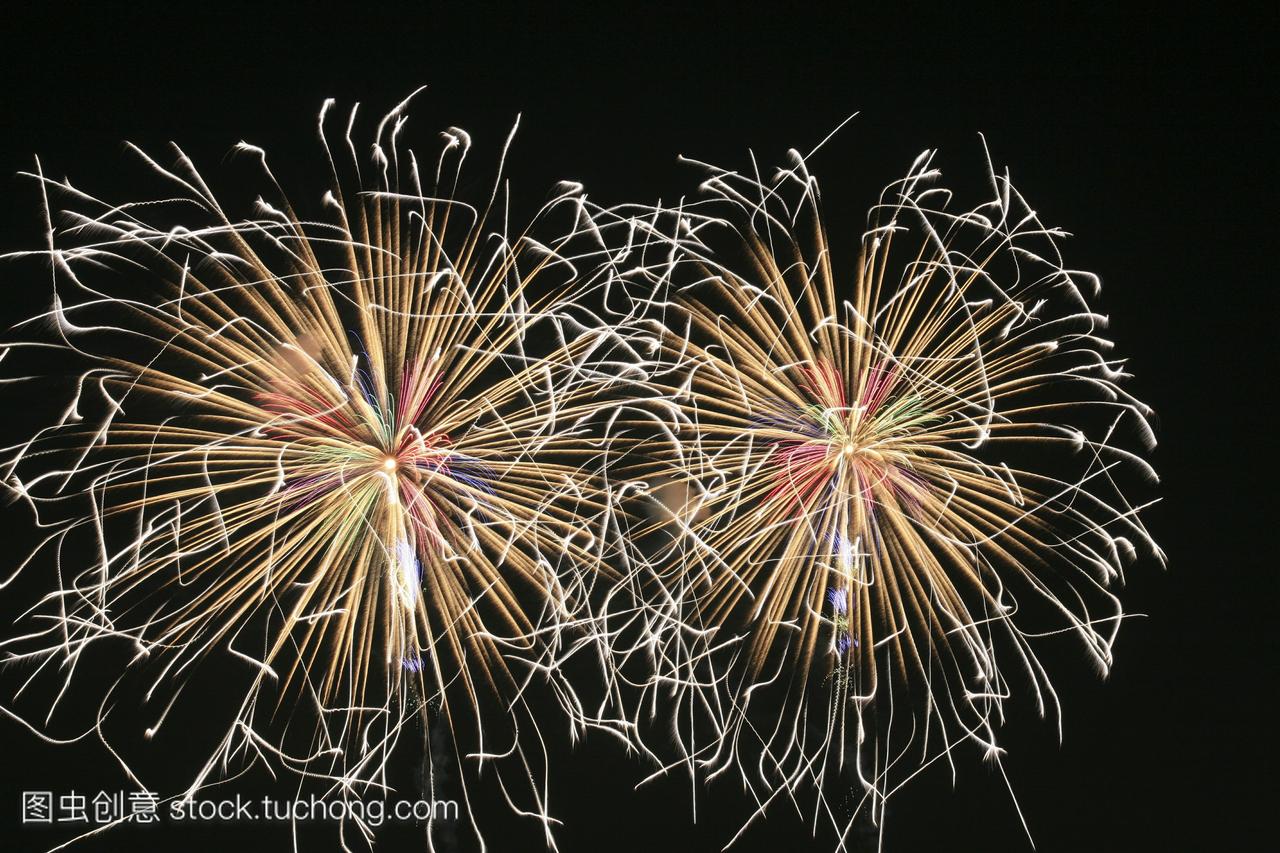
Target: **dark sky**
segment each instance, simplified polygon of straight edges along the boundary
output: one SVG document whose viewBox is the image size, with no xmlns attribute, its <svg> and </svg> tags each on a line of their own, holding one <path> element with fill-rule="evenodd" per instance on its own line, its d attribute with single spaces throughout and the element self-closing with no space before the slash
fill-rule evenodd
<svg viewBox="0 0 1280 853">
<path fill-rule="evenodd" d="M 1275 681 L 1273 500 L 1269 491 L 1275 363 L 1270 231 L 1274 226 L 1274 92 L 1265 87 L 1260 48 L 1276 21 L 1232 19 L 1221 5 L 1178 19 L 1166 4 L 927 4 L 848 6 L 634 4 L 627 11 L 425 3 L 277 13 L 228 2 L 201 16 L 138 3 L 7 14 L 0 40 L 0 251 L 31 247 L 41 233 L 32 186 L 11 176 L 40 156 L 47 171 L 113 198 L 128 198 L 131 170 L 122 140 L 154 148 L 173 138 L 213 174 L 241 138 L 267 148 L 288 190 L 290 159 L 311 162 L 315 114 L 326 96 L 380 113 L 422 83 L 429 85 L 411 113 L 420 133 L 455 124 L 496 146 L 517 113 L 524 115 L 509 172 L 536 193 L 559 178 L 580 180 L 599 202 L 670 200 L 692 191 L 699 173 L 675 161 L 679 153 L 720 164 L 743 164 L 747 148 L 775 163 L 790 146 L 807 150 L 853 111 L 861 112 L 815 162 L 834 221 L 858 226 L 872 191 L 903 172 L 923 148 L 941 148 L 939 166 L 960 185 L 982 179 L 979 131 L 1045 220 L 1071 231 L 1069 264 L 1104 276 L 1103 308 L 1137 378 L 1130 387 L 1158 410 L 1163 502 L 1149 523 L 1171 559 L 1167 573 L 1148 563 L 1131 567 L 1125 601 L 1137 618 L 1122 631 L 1116 668 L 1106 684 L 1094 678 L 1082 656 L 1052 661 L 1065 704 L 1065 741 L 1060 747 L 1052 726 L 1016 719 L 1005 736 L 1008 769 L 1039 851 L 1260 850 L 1276 793 L 1272 708 L 1262 698 Z M 633 794 L 627 762 L 591 741 L 563 757 L 561 851 L 718 850 L 741 806 L 730 783 L 712 790 L 696 827 L 690 822 L 682 785 Z M 999 775 L 970 755 L 953 790 L 946 771 L 925 776 L 891 803 L 886 850 L 1029 850 Z M 0 850 L 45 850 L 58 836 L 19 831 L 17 794 L 37 778 L 54 787 L 111 777 L 111 761 L 84 751 L 71 759 L 0 718 Z M 251 834 L 241 826 L 193 836 L 130 834 L 127 849 L 283 849 L 287 837 Z M 828 838 L 811 841 L 803 824 L 780 809 L 736 850 L 829 850 Z M 2 274 L 5 325 L 45 300 L 45 281 L 9 265 Z M 0 524 L 25 525 L 26 513 L 8 507 Z"/>
</svg>

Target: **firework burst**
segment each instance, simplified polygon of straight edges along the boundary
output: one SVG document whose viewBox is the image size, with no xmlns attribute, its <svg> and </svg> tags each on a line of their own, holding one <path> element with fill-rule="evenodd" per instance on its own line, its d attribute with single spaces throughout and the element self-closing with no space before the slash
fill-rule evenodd
<svg viewBox="0 0 1280 853">
<path fill-rule="evenodd" d="M 1153 469 L 1126 444 L 1154 445 L 1149 409 L 1123 389 L 1123 366 L 1101 334 L 1107 319 L 1087 306 L 1098 279 L 1065 267 L 1057 248 L 1063 232 L 1044 226 L 1004 175 L 989 172 L 993 198 L 972 210 L 955 212 L 927 152 L 873 206 L 859 252 L 847 257 L 828 244 L 817 182 L 795 152 L 773 181 L 708 167 L 707 199 L 673 209 L 633 208 L 600 212 L 599 220 L 627 234 L 621 269 L 651 319 L 632 330 L 648 347 L 651 390 L 666 423 L 634 476 L 650 485 L 665 534 L 644 578 L 632 579 L 648 602 L 642 629 L 657 668 L 647 709 L 671 708 L 682 763 L 701 778 L 736 772 L 757 801 L 756 815 L 807 786 L 819 791 L 811 818 L 847 843 L 857 813 L 879 821 L 886 797 L 921 768 L 972 742 L 998 762 L 996 735 L 1008 696 L 1025 687 L 1041 714 L 1057 715 L 1057 696 L 1035 652 L 1049 634 L 1073 635 L 1104 673 L 1123 613 L 1112 589 L 1139 550 L 1163 559 L 1125 493 L 1155 480 Z"/>
<path fill-rule="evenodd" d="M 270 191 L 249 220 L 233 220 L 180 149 L 172 169 L 133 149 L 178 195 L 113 206 L 35 171 L 42 192 L 67 201 L 63 211 L 49 205 L 48 249 L 24 254 L 47 261 L 56 281 L 52 309 L 19 330 L 46 329 L 11 343 L 7 354 L 78 367 L 67 406 L 58 420 L 7 452 L 3 481 L 35 513 L 46 533 L 21 572 L 57 570 L 54 588 L 32 610 L 33 630 L 5 642 L 11 663 L 29 670 L 22 691 L 45 675 L 64 680 L 52 705 L 70 701 L 80 665 L 97 645 L 123 639 L 133 650 L 119 680 L 143 670 L 145 737 L 159 737 L 174 704 L 215 652 L 241 662 L 242 696 L 218 748 L 182 796 L 192 797 L 220 771 L 260 762 L 320 779 L 336 797 L 382 792 L 387 761 L 405 726 L 414 720 L 454 733 L 458 764 L 516 755 L 516 776 L 534 798 L 522 811 L 552 825 L 527 747 L 545 753 L 523 693 L 532 680 L 549 683 L 574 724 L 608 724 L 583 718 L 574 688 L 556 674 L 594 583 L 608 577 L 614 499 L 600 463 L 610 438 L 597 428 L 611 407 L 609 388 L 624 371 L 609 362 L 610 333 L 589 331 L 572 299 L 591 289 L 568 250 L 579 221 L 577 188 L 567 186 L 531 220 L 537 227 L 560 216 L 570 224 L 545 244 L 527 230 L 508 235 L 509 205 L 500 166 L 490 194 L 469 205 L 455 193 L 471 138 L 451 128 L 436 159 L 424 163 L 397 141 L 407 120 L 403 103 L 378 123 L 369 158 L 356 155 L 354 109 L 335 145 L 329 102 L 320 115 L 320 138 L 330 169 L 320 220 L 303 219 L 285 199 L 261 149 L 241 143 L 239 152 L 258 161 Z M 313 712 L 315 728 L 289 723 L 299 741 L 273 735 L 272 716 L 288 696 Z M 508 728 L 481 725 L 495 714 Z M 103 711 L 92 725 L 103 741 Z"/>
</svg>

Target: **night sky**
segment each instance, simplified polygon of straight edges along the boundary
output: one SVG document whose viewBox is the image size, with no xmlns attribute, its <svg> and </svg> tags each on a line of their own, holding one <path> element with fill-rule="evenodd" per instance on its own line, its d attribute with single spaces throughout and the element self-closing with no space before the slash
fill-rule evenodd
<svg viewBox="0 0 1280 853">
<path fill-rule="evenodd" d="M 1158 4 L 1069 3 L 1056 8 L 974 4 L 840 5 L 634 4 L 625 10 L 421 3 L 264 13 L 253 5 L 225 4 L 199 16 L 139 3 L 8 13 L 0 37 L 0 252 L 40 247 L 42 229 L 33 182 L 15 177 L 39 156 L 45 170 L 109 199 L 127 199 L 139 169 L 121 145 L 126 139 L 150 150 L 177 140 L 210 178 L 234 166 L 226 154 L 241 139 L 266 148 L 287 192 L 305 197 L 315 156 L 314 117 L 327 96 L 378 115 L 426 83 L 410 114 L 424 150 L 438 128 L 463 126 L 489 154 L 522 115 L 507 173 L 537 201 L 560 179 L 580 180 L 598 203 L 673 201 L 694 191 L 701 174 L 676 155 L 726 165 L 780 162 L 788 148 L 809 149 L 852 113 L 860 113 L 810 164 L 821 180 L 836 250 L 854 251 L 867 205 L 926 148 L 940 148 L 937 164 L 953 187 L 984 189 L 981 135 L 1045 222 L 1068 230 L 1067 265 L 1100 273 L 1105 286 L 1099 304 L 1136 378 L 1127 387 L 1157 411 L 1162 500 L 1147 522 L 1169 557 L 1167 572 L 1149 560 L 1130 565 L 1122 598 L 1134 617 L 1122 629 L 1115 668 L 1106 682 L 1068 645 L 1047 661 L 1063 700 L 1065 738 L 1015 698 L 1004 734 L 1005 765 L 1039 851 L 1262 850 L 1276 795 L 1273 708 L 1263 698 L 1276 682 L 1274 500 L 1270 491 L 1275 375 L 1273 220 L 1274 92 L 1265 87 L 1260 47 L 1276 20 L 1231 19 L 1216 6 L 1184 20 Z M 555 744 L 552 811 L 567 823 L 558 837 L 560 851 L 716 851 L 736 830 L 746 804 L 731 780 L 700 792 L 698 822 L 692 822 L 685 779 L 634 791 L 637 767 L 609 741 Z M 902 790 L 890 803 L 884 850 L 1031 850 L 999 772 L 968 750 L 952 775 L 942 766 Z M 65 840 L 58 830 L 19 826 L 19 791 L 121 789 L 120 771 L 101 749 L 48 747 L 10 719 L 0 718 L 0 851 L 39 851 Z M 202 825 L 199 830 L 130 827 L 74 850 L 284 850 L 290 841 L 285 826 Z M 733 850 L 826 852 L 834 842 L 778 807 Z M 49 280 L 33 265 L 0 266 L 4 328 L 46 305 Z M 7 446 L 54 406 L 27 389 L 4 397 Z M 496 851 L 540 849 L 538 839 L 495 812 L 489 840 Z M 16 505 L 0 507 L 6 541 L 28 542 L 29 513 Z M 411 831 L 389 829 L 383 850 L 414 849 Z M 0 614 L 7 623 L 14 606 L 0 590 Z M 0 571 L 6 577 L 18 552 L 15 543 Z"/>
</svg>

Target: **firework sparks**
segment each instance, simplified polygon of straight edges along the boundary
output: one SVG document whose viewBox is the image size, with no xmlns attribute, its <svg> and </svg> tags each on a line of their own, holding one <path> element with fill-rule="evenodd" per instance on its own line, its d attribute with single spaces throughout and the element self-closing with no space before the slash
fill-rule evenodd
<svg viewBox="0 0 1280 853">
<path fill-rule="evenodd" d="M 149 667 L 147 738 L 155 737 L 200 660 L 220 650 L 252 665 L 239 707 L 221 744 L 183 796 L 191 796 L 238 756 L 326 780 L 338 797 L 383 791 L 386 762 L 404 726 L 415 719 L 455 732 L 459 764 L 513 755 L 535 801 L 523 811 L 552 826 L 519 727 L 532 716 L 522 697 L 531 679 L 549 681 L 576 725 L 613 725 L 584 717 L 573 687 L 556 674 L 571 649 L 561 632 L 582 619 L 592 585 L 609 576 L 615 501 L 600 463 L 611 439 L 595 428 L 613 408 L 609 388 L 625 371 L 609 361 L 612 333 L 587 328 L 573 299 L 590 289 L 565 246 L 576 238 L 578 194 L 569 186 L 532 219 L 536 226 L 564 209 L 574 226 L 549 243 L 506 231 L 509 212 L 500 167 L 490 196 L 474 206 L 454 197 L 470 138 L 452 128 L 436 161 L 423 164 L 397 140 L 407 119 L 403 103 L 379 123 L 369 160 L 356 156 L 354 109 L 336 146 L 325 104 L 319 134 L 331 168 L 322 221 L 303 220 L 284 198 L 261 150 L 242 143 L 241 152 L 259 160 L 275 203 L 259 198 L 255 218 L 234 222 L 180 149 L 173 170 L 137 150 L 149 167 L 178 189 L 179 197 L 113 206 L 35 172 L 43 193 L 68 199 L 68 209 L 50 217 L 48 250 L 23 254 L 45 259 L 56 273 L 53 309 L 36 320 L 52 327 L 52 339 L 17 341 L 11 352 L 55 353 L 82 366 L 69 404 L 57 422 L 7 452 L 3 479 L 45 526 L 47 537 L 23 567 L 61 565 L 58 587 L 33 610 L 38 628 L 4 643 L 11 660 L 65 680 L 55 705 L 72 689 L 79 662 L 97 642 L 125 638 L 138 652 L 128 669 Z M 270 735 L 273 705 L 288 694 L 314 707 L 318 729 L 288 746 Z M 488 750 L 481 716 L 495 708 L 511 720 L 511 743 Z M 69 555 L 97 554 L 88 569 L 71 573 Z"/>
<path fill-rule="evenodd" d="M 1140 549 L 1163 560 L 1125 492 L 1156 479 L 1148 463 L 1124 445 L 1127 433 L 1151 447 L 1150 410 L 1123 389 L 1124 369 L 1101 334 L 1107 320 L 1086 304 L 1097 278 L 1065 268 L 1057 251 L 1062 232 L 1043 226 L 1006 177 L 990 171 L 994 198 L 971 211 L 954 212 L 928 152 L 882 194 L 855 258 L 827 245 L 816 181 L 795 153 L 773 183 L 716 168 L 702 187 L 711 198 L 675 209 L 621 208 L 600 212 L 600 221 L 627 234 L 619 270 L 651 317 L 633 330 L 648 346 L 651 389 L 666 420 L 636 478 L 689 496 L 684 506 L 659 508 L 672 535 L 641 581 L 651 605 L 642 620 L 658 673 L 650 683 L 652 714 L 660 694 L 680 737 L 678 762 L 702 777 L 738 772 L 759 806 L 753 818 L 805 785 L 818 789 L 812 824 L 830 827 L 843 847 L 854 823 L 839 792 L 860 791 L 859 812 L 879 822 L 885 798 L 914 773 L 969 741 L 998 762 L 997 732 L 1006 699 L 1025 686 L 1041 714 L 1057 714 L 1057 696 L 1035 653 L 1039 636 L 1073 634 L 1104 673 L 1123 613 L 1111 588 Z"/>
</svg>

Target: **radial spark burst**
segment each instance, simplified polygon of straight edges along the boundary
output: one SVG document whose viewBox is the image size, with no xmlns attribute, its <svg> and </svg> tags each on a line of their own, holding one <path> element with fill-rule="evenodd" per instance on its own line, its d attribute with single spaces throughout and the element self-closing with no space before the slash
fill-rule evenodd
<svg viewBox="0 0 1280 853">
<path fill-rule="evenodd" d="M 1104 673 L 1123 614 L 1112 588 L 1140 549 L 1163 560 L 1125 493 L 1155 481 L 1153 469 L 1126 444 L 1154 445 L 1149 409 L 1121 388 L 1126 375 L 1102 335 L 1107 321 L 1086 303 L 1099 287 L 1095 276 L 1064 267 L 1057 247 L 1063 232 L 1044 226 L 1003 174 L 991 173 L 992 199 L 971 210 L 955 212 L 927 151 L 873 206 L 859 252 L 829 245 L 816 181 L 796 153 L 773 182 L 715 168 L 703 188 L 710 198 L 677 209 L 606 210 L 600 220 L 631 235 L 622 270 L 653 317 L 634 331 L 651 349 L 647 369 L 668 428 L 637 475 L 650 485 L 667 539 L 645 579 L 645 639 L 658 665 L 651 708 L 671 708 L 682 763 L 701 777 L 738 773 L 757 800 L 755 816 L 807 786 L 818 791 L 811 819 L 848 843 L 857 813 L 879 822 L 886 797 L 918 770 L 969 742 L 998 762 L 996 735 L 1007 698 L 1023 687 L 1040 713 L 1057 715 L 1057 697 L 1036 651 L 1050 634 L 1073 635 Z"/>
<path fill-rule="evenodd" d="M 24 325 L 6 351 L 11 363 L 73 377 L 61 417 L 6 453 L 3 481 L 42 523 L 44 539 L 10 579 L 47 592 L 31 610 L 32 629 L 3 643 L 27 690 L 44 675 L 63 681 L 44 720 L 64 705 L 84 705 L 75 683 L 94 646 L 123 640 L 132 649 L 91 726 L 105 740 L 103 720 L 129 684 L 142 683 L 137 728 L 158 739 L 179 696 L 200 680 L 202 659 L 220 655 L 239 662 L 241 681 L 218 686 L 241 697 L 218 747 L 183 796 L 193 796 L 220 774 L 259 763 L 320 779 L 336 797 L 380 797 L 391 750 L 410 721 L 453 733 L 459 776 L 492 759 L 515 755 L 515 780 L 534 800 L 520 808 L 548 826 L 537 721 L 522 697 L 530 681 L 547 682 L 576 725 L 583 721 L 574 688 L 557 673 L 593 584 L 608 576 L 614 501 L 600 462 L 610 439 L 599 427 L 620 369 L 609 362 L 610 332 L 590 332 L 573 297 L 591 289 L 568 247 L 579 238 L 579 193 L 569 185 L 514 235 L 502 168 L 469 204 L 455 193 L 470 137 L 451 128 L 434 160 L 421 162 L 397 141 L 407 120 L 402 104 L 379 123 L 367 158 L 352 140 L 355 109 L 334 146 L 329 102 L 320 115 L 320 140 L 331 171 L 315 194 L 323 215 L 304 220 L 285 199 L 261 149 L 240 144 L 269 188 L 249 219 L 233 219 L 180 149 L 171 168 L 133 149 L 171 187 L 164 198 L 109 204 L 35 171 L 49 211 L 48 248 L 22 254 L 46 261 L 55 278 L 52 309 Z M 277 726 L 285 702 L 308 710 L 316 725 Z M 560 217 L 556 239 L 539 243 L 532 232 Z"/>
</svg>

